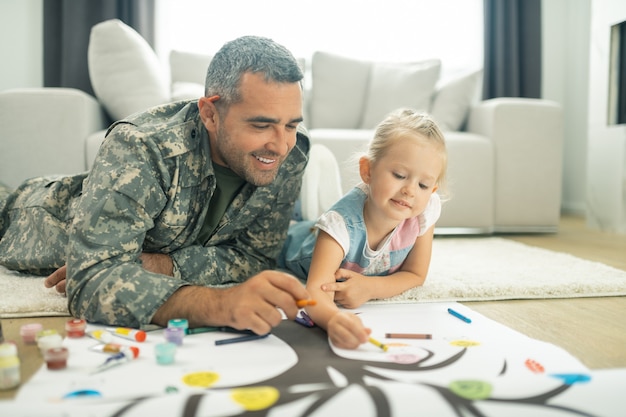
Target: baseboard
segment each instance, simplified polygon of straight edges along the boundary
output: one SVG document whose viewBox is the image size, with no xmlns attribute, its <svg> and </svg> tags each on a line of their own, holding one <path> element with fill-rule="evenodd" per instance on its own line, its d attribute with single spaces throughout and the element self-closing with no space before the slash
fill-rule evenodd
<svg viewBox="0 0 626 417">
<path fill-rule="evenodd" d="M 435 227 L 434 234 L 437 235 L 443 235 L 447 236 L 458 235 L 492 235 L 494 231 L 493 227 Z"/>
</svg>

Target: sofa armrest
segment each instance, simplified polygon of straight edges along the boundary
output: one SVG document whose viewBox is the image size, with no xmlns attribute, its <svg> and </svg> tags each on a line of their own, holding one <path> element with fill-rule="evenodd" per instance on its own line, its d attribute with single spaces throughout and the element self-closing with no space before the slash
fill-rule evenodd
<svg viewBox="0 0 626 417">
<path fill-rule="evenodd" d="M 65 88 L 29 88 L 8 90 L 0 92 L 0 181 L 12 187 L 19 185 L 25 179 L 39 175 L 71 174 L 85 171 L 87 167 L 85 148 L 85 140 L 89 134 L 106 127 L 106 119 L 101 107 L 95 98 L 77 89 Z"/>
<path fill-rule="evenodd" d="M 529 231 L 554 231 L 558 227 L 561 199 L 562 158 L 564 134 L 563 119 L 561 107 L 555 102 L 539 99 L 517 98 L 497 98 L 483 101 L 471 110 L 467 126 L 467 131 L 488 137 L 493 143 L 495 151 L 495 230 L 503 232 L 512 230 L 519 231 L 525 228 Z"/>
</svg>

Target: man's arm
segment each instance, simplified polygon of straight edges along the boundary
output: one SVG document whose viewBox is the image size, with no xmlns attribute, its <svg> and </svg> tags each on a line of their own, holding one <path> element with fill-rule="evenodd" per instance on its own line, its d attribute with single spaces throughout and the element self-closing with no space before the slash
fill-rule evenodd
<svg viewBox="0 0 626 417">
<path fill-rule="evenodd" d="M 228 288 L 213 288 L 197 286 L 185 286 L 179 289 L 162 304 L 153 316 L 152 323 L 165 326 L 170 319 L 182 317 L 187 318 L 191 327 L 206 326 L 229 326 L 238 329 L 249 329 L 258 334 L 266 334 L 282 320 L 282 316 L 277 307 L 281 308 L 290 319 L 294 319 L 298 311 L 296 301 L 309 298 L 308 293 L 300 282 L 293 276 L 277 271 L 263 271 L 242 284 Z"/>
<path fill-rule="evenodd" d="M 140 257 L 143 268 L 148 271 L 166 275 L 173 276 L 173 262 L 170 256 L 165 254 L 149 253 L 142 253 Z M 46 288 L 54 288 L 61 294 L 66 294 L 66 286 L 67 266 L 63 265 L 51 274 L 43 281 Z"/>
<path fill-rule="evenodd" d="M 178 279 L 144 269 L 141 258 L 148 231 L 155 227 L 155 221 L 163 211 L 170 200 L 166 192 L 172 188 L 172 175 L 159 147 L 144 134 L 130 125 L 121 125 L 111 132 L 101 147 L 93 168 L 83 186 L 82 195 L 73 209 L 73 221 L 69 228 L 67 254 L 67 293 L 70 312 L 91 322 L 136 327 L 149 324 L 151 317 L 164 300 L 185 284 Z M 178 234 L 180 227 L 169 229 Z"/>
<path fill-rule="evenodd" d="M 173 316 L 182 317 L 181 313 L 190 314 L 186 294 L 180 303 L 178 292 L 191 284 L 202 286 L 221 282 L 217 279 L 242 281 L 271 266 L 282 244 L 293 205 L 298 193 L 306 158 L 294 166 L 295 175 L 286 175 L 292 186 L 291 193 L 274 213 L 284 225 L 253 217 L 255 223 L 237 235 L 225 239 L 219 246 L 207 248 L 198 245 L 174 250 L 169 253 L 180 271 L 183 280 L 145 270 L 140 259 L 147 233 L 173 196 L 168 195 L 174 177 L 159 155 L 160 149 L 128 126 L 128 131 L 117 132 L 115 139 L 107 138 L 102 146 L 96 162 L 85 187 L 70 230 L 67 257 L 68 274 L 67 295 L 71 313 L 92 322 L 138 327 Z M 173 239 L 188 226 L 181 224 L 164 231 L 171 234 Z M 173 221 L 189 215 L 184 206 L 173 212 Z M 237 325 L 237 318 L 231 315 L 226 322 Z M 267 301 L 259 301 L 266 307 L 263 314 L 268 314 Z M 214 300 L 210 292 L 203 291 L 209 300 Z M 174 295 L 173 305 L 167 304 Z M 207 321 L 206 317 L 200 316 L 201 321 Z M 260 324 L 248 323 L 261 328 Z"/>
</svg>

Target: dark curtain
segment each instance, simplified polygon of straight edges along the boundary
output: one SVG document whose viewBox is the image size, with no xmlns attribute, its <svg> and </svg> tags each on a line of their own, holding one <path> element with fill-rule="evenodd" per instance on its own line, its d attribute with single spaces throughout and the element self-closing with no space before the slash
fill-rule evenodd
<svg viewBox="0 0 626 417">
<path fill-rule="evenodd" d="M 619 37 L 617 56 L 617 67 L 619 71 L 617 75 L 617 83 L 618 87 L 617 96 L 617 117 L 616 124 L 626 124 L 626 22 L 619 23 L 618 32 L 618 39 Z"/>
<path fill-rule="evenodd" d="M 44 10 L 44 87 L 70 87 L 80 89 L 94 96 L 88 73 L 87 53 L 90 31 L 96 23 L 115 18 L 119 19 L 134 29 L 143 36 L 151 46 L 154 42 L 154 1 L 150 0 L 44 0 L 43 4 Z"/>
<path fill-rule="evenodd" d="M 541 0 L 484 0 L 485 32 L 483 98 L 506 97 L 516 97 L 541 98 Z"/>
</svg>

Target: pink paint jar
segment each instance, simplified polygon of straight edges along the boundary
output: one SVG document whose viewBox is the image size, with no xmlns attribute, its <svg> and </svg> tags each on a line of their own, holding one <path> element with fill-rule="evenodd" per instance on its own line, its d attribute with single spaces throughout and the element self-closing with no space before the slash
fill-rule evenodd
<svg viewBox="0 0 626 417">
<path fill-rule="evenodd" d="M 20 334 L 24 343 L 29 344 L 36 344 L 36 339 L 37 333 L 43 330 L 42 324 L 38 323 L 30 323 L 24 325 L 20 327 Z"/>
</svg>

